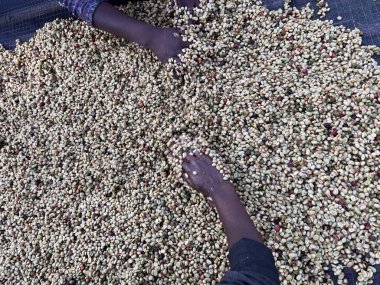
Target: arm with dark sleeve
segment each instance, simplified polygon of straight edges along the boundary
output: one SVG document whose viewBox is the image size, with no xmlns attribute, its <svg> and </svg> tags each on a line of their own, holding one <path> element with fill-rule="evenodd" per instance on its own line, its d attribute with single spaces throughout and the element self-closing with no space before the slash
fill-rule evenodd
<svg viewBox="0 0 380 285">
<path fill-rule="evenodd" d="M 275 262 L 271 251 L 264 245 L 260 234 L 253 223 L 234 188 L 230 186 L 225 189 L 221 188 L 215 191 L 213 199 L 227 236 L 230 251 L 229 253 L 230 269 L 221 280 L 220 285 L 275 285 L 280 284 L 278 272 L 275 266 Z"/>
<path fill-rule="evenodd" d="M 91 26 L 93 26 L 93 16 L 95 11 L 100 3 L 105 2 L 107 2 L 107 0 L 59 0 L 59 4 L 67 8 L 71 14 L 80 19 L 85 21 Z"/>
<path fill-rule="evenodd" d="M 279 285 L 279 275 L 275 266 L 275 262 L 271 251 L 263 244 L 254 240 L 244 238 L 239 241 L 231 248 L 228 256 L 230 263 L 230 271 L 226 272 L 218 285 Z"/>
<path fill-rule="evenodd" d="M 147 43 L 154 30 L 154 26 L 147 23 L 128 16 L 112 5 L 105 0 L 59 0 L 60 4 L 68 9 L 74 16 L 87 22 L 87 24 L 108 32 L 116 36 L 125 38 L 129 40 L 137 43 L 143 46 L 147 46 Z"/>
<path fill-rule="evenodd" d="M 60 4 L 65 7 L 75 16 L 85 21 L 91 26 L 110 33 L 118 37 L 121 37 L 133 42 L 137 43 L 142 46 L 153 51 L 156 56 L 163 62 L 167 62 L 171 57 L 180 62 L 178 56 L 184 48 L 188 48 L 189 44 L 185 42 L 179 37 L 180 31 L 174 28 L 164 28 L 156 27 L 150 24 L 127 15 L 109 3 L 105 0 L 59 0 Z"/>
<path fill-rule="evenodd" d="M 256 228 L 239 197 L 232 183 L 225 181 L 222 174 L 213 166 L 212 161 L 209 157 L 195 152 L 193 156 L 188 155 L 184 160 L 183 167 L 186 174 L 184 178 L 192 187 L 207 196 L 211 197 L 216 208 L 226 234 L 229 248 L 230 271 L 225 274 L 220 283 L 222 285 L 280 285 L 278 272 L 275 266 L 275 262 L 272 253 L 263 243 L 260 233 Z"/>
</svg>

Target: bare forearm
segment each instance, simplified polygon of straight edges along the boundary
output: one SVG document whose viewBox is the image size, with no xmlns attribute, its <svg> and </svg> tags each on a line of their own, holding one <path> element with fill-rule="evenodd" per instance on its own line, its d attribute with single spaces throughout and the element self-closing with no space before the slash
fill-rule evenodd
<svg viewBox="0 0 380 285">
<path fill-rule="evenodd" d="M 213 200 L 215 204 L 221 221 L 225 230 L 227 236 L 229 249 L 237 242 L 242 238 L 246 238 L 254 240 L 259 242 L 263 242 L 260 234 L 254 225 L 239 197 L 235 191 L 233 187 L 224 187 L 217 190 L 217 194 L 213 195 Z"/>
<path fill-rule="evenodd" d="M 214 166 L 210 157 L 195 151 L 193 155 L 187 155 L 184 160 L 183 165 L 183 169 L 186 175 L 183 176 L 186 182 L 192 187 L 207 196 L 211 197 L 216 207 L 227 236 L 229 249 L 242 238 L 248 238 L 262 243 L 262 239 L 260 234 L 254 225 L 234 188 L 233 184 L 225 180 L 221 172 Z"/>
<path fill-rule="evenodd" d="M 106 31 L 116 36 L 121 37 L 126 39 L 137 43 L 145 47 L 149 48 L 149 41 L 153 33 L 154 33 L 155 27 L 147 23 L 133 18 L 128 16 L 112 5 L 108 3 L 101 3 L 96 9 L 93 18 L 93 22 L 95 27 L 102 30 Z"/>
</svg>

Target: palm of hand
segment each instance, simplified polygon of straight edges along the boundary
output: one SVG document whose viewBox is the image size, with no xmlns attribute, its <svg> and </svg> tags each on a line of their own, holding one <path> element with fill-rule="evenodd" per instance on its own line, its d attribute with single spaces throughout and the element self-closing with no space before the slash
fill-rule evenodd
<svg viewBox="0 0 380 285">
<path fill-rule="evenodd" d="M 166 63 L 172 57 L 176 62 L 181 63 L 181 61 L 178 56 L 182 51 L 184 49 L 189 47 L 190 43 L 182 40 L 181 36 L 182 32 L 180 29 L 170 28 L 156 28 L 149 46 L 151 49 L 160 60 L 161 62 Z M 191 11 L 199 5 L 199 0 L 177 0 L 177 5 L 181 7 L 187 7 Z"/>
<path fill-rule="evenodd" d="M 150 45 L 150 47 L 152 50 L 160 60 L 160 61 L 166 63 L 171 57 L 178 62 L 180 62 L 178 55 L 182 52 L 183 49 L 189 47 L 190 43 L 183 41 L 180 35 L 182 33 L 180 29 L 170 28 L 157 28 L 154 36 Z"/>
<path fill-rule="evenodd" d="M 184 178 L 187 183 L 193 188 L 206 196 L 212 196 L 220 185 L 230 184 L 230 182 L 224 181 L 222 173 L 214 166 L 212 165 L 212 161 L 210 157 L 197 153 L 193 155 L 189 155 L 184 159 L 183 168 L 186 174 Z"/>
</svg>

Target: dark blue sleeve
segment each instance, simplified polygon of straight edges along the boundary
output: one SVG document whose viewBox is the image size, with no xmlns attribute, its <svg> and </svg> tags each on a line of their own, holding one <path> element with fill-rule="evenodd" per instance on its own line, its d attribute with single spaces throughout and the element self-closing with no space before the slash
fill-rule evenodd
<svg viewBox="0 0 380 285">
<path fill-rule="evenodd" d="M 272 253 L 265 245 L 256 241 L 248 239 L 242 239 L 232 247 L 229 254 L 230 267 L 230 271 L 226 273 L 219 284 L 220 285 L 280 285 L 279 276 Z"/>
<path fill-rule="evenodd" d="M 105 0 L 59 0 L 59 4 L 67 8 L 71 14 L 85 21 L 91 26 L 93 25 L 93 15 L 98 5 L 103 2 L 108 2 Z"/>
</svg>

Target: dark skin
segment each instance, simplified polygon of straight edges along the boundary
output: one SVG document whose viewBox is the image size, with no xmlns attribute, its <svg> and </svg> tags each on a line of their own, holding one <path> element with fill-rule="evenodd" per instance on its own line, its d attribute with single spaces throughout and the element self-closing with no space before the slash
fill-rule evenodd
<svg viewBox="0 0 380 285">
<path fill-rule="evenodd" d="M 262 239 L 260 234 L 254 225 L 239 197 L 232 183 L 228 181 L 223 180 L 223 175 L 212 165 L 212 161 L 210 157 L 196 152 L 194 155 L 188 155 L 184 160 L 183 165 L 183 169 L 186 175 L 184 177 L 185 181 L 193 188 L 205 196 L 211 198 L 216 208 L 226 233 L 228 242 L 228 247 L 230 248 L 242 238 L 248 238 L 263 243 Z M 193 174 L 195 170 L 196 175 Z"/>
<path fill-rule="evenodd" d="M 181 35 L 181 30 L 173 28 L 165 28 L 157 27 L 131 17 L 122 12 L 111 4 L 103 2 L 96 8 L 93 18 L 94 27 L 108 32 L 116 36 L 124 38 L 130 41 L 135 42 L 144 47 L 153 51 L 153 52 L 161 62 L 166 63 L 171 57 L 178 62 L 180 62 L 178 55 L 182 52 L 183 49 L 189 47 L 189 43 L 182 40 Z M 186 7 L 191 11 L 199 5 L 199 0 L 177 0 L 177 5 L 181 7 Z"/>
</svg>

